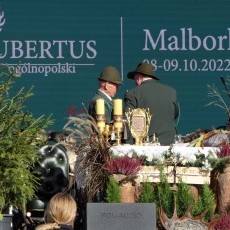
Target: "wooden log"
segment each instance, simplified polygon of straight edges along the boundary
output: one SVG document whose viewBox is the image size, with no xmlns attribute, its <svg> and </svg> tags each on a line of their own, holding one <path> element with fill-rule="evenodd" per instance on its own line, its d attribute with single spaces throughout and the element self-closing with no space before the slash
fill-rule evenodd
<svg viewBox="0 0 230 230">
<path fill-rule="evenodd" d="M 230 169 L 230 165 L 226 167 L 223 173 L 220 173 L 217 177 L 217 208 L 219 213 L 222 213 L 226 211 L 226 207 L 227 209 L 230 205 Z"/>
</svg>

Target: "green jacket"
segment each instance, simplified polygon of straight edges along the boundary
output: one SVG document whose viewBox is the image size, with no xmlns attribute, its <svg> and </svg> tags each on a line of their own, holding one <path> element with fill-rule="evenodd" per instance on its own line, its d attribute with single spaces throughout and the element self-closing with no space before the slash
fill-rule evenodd
<svg viewBox="0 0 230 230">
<path fill-rule="evenodd" d="M 152 79 L 144 81 L 141 85 L 134 88 L 126 92 L 124 97 L 125 107 L 125 111 L 128 111 L 128 109 L 142 108 L 149 109 L 152 116 L 150 125 L 149 129 L 149 133 L 150 139 L 154 133 L 158 139 L 161 145 L 169 145 L 174 143 L 174 138 L 176 134 L 175 120 L 179 114 L 179 106 L 177 100 L 176 90 L 171 87 L 167 85 L 162 84 L 155 80 Z"/>
<path fill-rule="evenodd" d="M 99 90 L 98 90 L 92 99 L 89 105 L 88 111 L 89 115 L 90 115 L 96 119 L 96 100 L 100 98 L 105 100 L 105 110 L 106 122 L 108 125 L 111 121 L 113 116 L 113 102 L 103 93 Z"/>
</svg>

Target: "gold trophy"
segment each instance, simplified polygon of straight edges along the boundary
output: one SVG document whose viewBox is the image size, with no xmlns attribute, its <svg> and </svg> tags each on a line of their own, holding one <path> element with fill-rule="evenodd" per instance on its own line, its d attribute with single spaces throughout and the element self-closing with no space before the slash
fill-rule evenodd
<svg viewBox="0 0 230 230">
<path fill-rule="evenodd" d="M 135 139 L 135 145 L 143 146 L 143 140 L 148 136 L 148 132 L 152 115 L 150 115 L 149 109 L 145 109 L 137 108 L 137 109 L 129 110 L 129 111 L 125 113 L 127 118 L 129 128 L 133 138 Z"/>
</svg>

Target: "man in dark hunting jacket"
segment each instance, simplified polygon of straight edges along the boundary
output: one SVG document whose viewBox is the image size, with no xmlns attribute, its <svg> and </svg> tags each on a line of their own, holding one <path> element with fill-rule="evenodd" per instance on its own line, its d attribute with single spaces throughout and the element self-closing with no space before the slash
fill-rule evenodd
<svg viewBox="0 0 230 230">
<path fill-rule="evenodd" d="M 128 111 L 128 109 L 144 108 L 145 109 L 149 108 L 150 112 L 152 116 L 150 125 L 149 130 L 149 137 L 151 138 L 154 133 L 159 141 L 161 145 L 169 145 L 174 143 L 174 138 L 176 134 L 175 119 L 177 119 L 179 115 L 179 105 L 177 99 L 176 90 L 169 86 L 158 82 L 159 78 L 156 77 L 154 73 L 154 67 L 150 64 L 144 63 L 140 63 L 135 70 L 128 73 L 127 77 L 134 80 L 136 84 L 136 87 L 126 92 L 124 97 L 125 107 L 125 111 Z"/>
</svg>

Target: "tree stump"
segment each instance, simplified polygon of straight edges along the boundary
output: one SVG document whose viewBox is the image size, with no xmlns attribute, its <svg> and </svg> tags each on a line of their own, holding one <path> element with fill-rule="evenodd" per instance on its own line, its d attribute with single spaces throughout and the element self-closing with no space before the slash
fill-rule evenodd
<svg viewBox="0 0 230 230">
<path fill-rule="evenodd" d="M 230 202 L 230 165 L 228 165 L 225 169 L 223 173 L 220 173 L 217 177 L 217 208 L 219 213 L 221 213 L 225 212 L 227 207 L 229 206 Z"/>
</svg>

